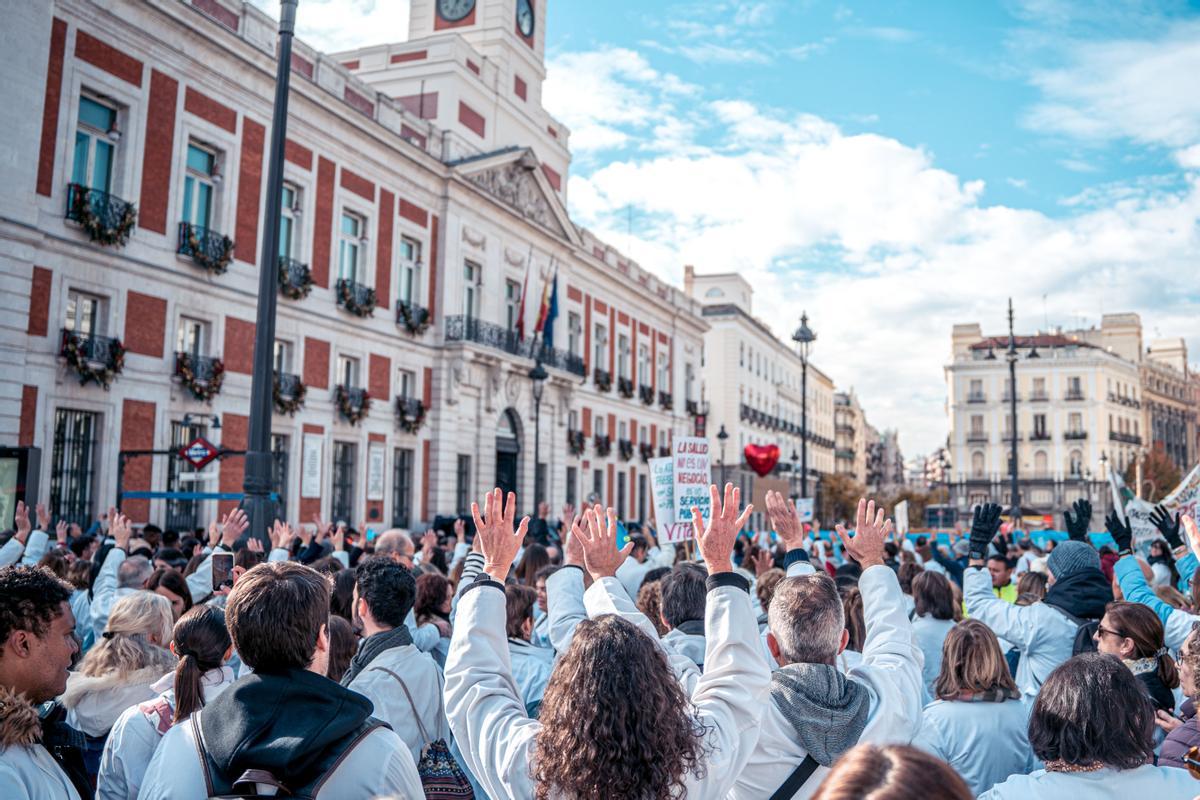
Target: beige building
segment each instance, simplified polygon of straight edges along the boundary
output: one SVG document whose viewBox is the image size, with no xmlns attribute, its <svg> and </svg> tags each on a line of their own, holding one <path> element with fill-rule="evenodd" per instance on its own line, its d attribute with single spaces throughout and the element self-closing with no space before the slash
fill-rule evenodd
<svg viewBox="0 0 1200 800">
<path fill-rule="evenodd" d="M 547 2 L 534 0 L 532 22 L 512 0 L 449 4 L 418 0 L 411 4 L 411 39 L 329 57 L 297 40 L 293 51 L 275 349 L 277 392 L 271 435 L 282 515 L 306 523 L 314 514 L 380 527 L 420 528 L 439 515 L 458 513 L 496 484 L 519 491 L 526 510 L 539 495 L 557 507 L 595 493 L 632 521 L 648 517 L 647 458 L 696 425 L 705 324 L 697 303 L 571 221 L 565 205 L 570 133 L 541 107 Z M 41 449 L 41 491 L 56 516 L 86 522 L 118 500 L 134 519 L 179 528 L 200 527 L 240 498 L 247 425 L 275 63 L 276 23 L 242 0 L 173 0 L 121 4 L 55 0 L 12 4 L 6 17 L 9 72 L 0 97 L 9 119 L 0 174 L 0 267 L 10 298 L 0 341 L 0 442 Z M 198 434 L 227 452 L 199 471 L 174 454 Z M 556 286 L 557 316 L 535 343 L 534 330 L 545 289 Z M 550 373 L 539 402 L 528 376 L 537 359 Z"/>
<path fill-rule="evenodd" d="M 857 482 L 865 487 L 868 480 L 868 426 L 864 411 L 853 389 L 836 393 L 834 399 L 835 425 L 835 473 L 850 475 Z"/>
<path fill-rule="evenodd" d="M 800 493 L 799 468 L 801 443 L 802 363 L 792 344 L 780 340 L 763 321 L 753 315 L 753 288 L 737 273 L 698 275 L 690 265 L 685 268 L 684 293 L 703 305 L 703 317 L 709 328 L 705 336 L 703 377 L 709 411 L 707 432 L 718 466 L 722 459 L 721 429 L 725 430 L 724 460 L 728 479 L 738 482 L 761 510 L 764 491 L 775 488 L 787 494 Z M 818 497 L 820 476 L 834 472 L 834 388 L 832 379 L 809 361 L 807 373 L 807 403 L 809 494 Z M 761 479 L 745 465 L 744 451 L 747 445 L 773 445 L 780 449 L 779 464 L 771 475 Z"/>
</svg>

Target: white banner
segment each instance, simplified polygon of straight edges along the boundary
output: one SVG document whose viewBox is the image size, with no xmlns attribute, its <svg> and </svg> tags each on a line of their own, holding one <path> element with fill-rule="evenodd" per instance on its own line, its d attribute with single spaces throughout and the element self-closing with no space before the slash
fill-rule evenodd
<svg viewBox="0 0 1200 800">
<path fill-rule="evenodd" d="M 385 455 L 384 444 L 377 442 L 373 442 L 368 445 L 367 478 L 367 491 L 366 495 L 368 500 L 383 500 L 385 491 Z"/>
<path fill-rule="evenodd" d="M 1177 513 L 1191 515 L 1200 521 L 1198 505 L 1200 498 L 1200 465 L 1197 465 L 1161 503 L 1172 517 Z M 1132 530 L 1135 545 L 1162 536 L 1148 518 L 1156 505 L 1136 498 L 1129 499 L 1125 506 L 1126 519 Z"/>
<path fill-rule="evenodd" d="M 673 459 L 668 457 L 650 459 L 647 463 L 650 474 L 651 489 L 657 530 L 657 537 L 660 543 L 674 543 L 692 538 L 694 533 L 693 526 L 689 523 L 676 521 L 674 511 L 674 478 Z"/>
<path fill-rule="evenodd" d="M 903 536 L 907 534 L 909 529 L 908 506 L 908 501 L 904 500 L 897 504 L 893 510 L 893 519 L 895 530 L 898 536 Z"/>
<path fill-rule="evenodd" d="M 708 441 L 704 438 L 694 437 L 681 437 L 673 439 L 672 448 L 675 522 L 690 522 L 692 518 L 692 507 L 698 507 L 702 518 L 706 523 L 711 517 L 711 467 Z"/>
<path fill-rule="evenodd" d="M 801 522 L 812 522 L 814 515 L 814 498 L 797 498 L 796 503 L 796 508 Z"/>
<path fill-rule="evenodd" d="M 321 492 L 323 435 L 305 433 L 302 438 L 301 489 L 301 497 L 308 498 L 321 498 Z"/>
</svg>

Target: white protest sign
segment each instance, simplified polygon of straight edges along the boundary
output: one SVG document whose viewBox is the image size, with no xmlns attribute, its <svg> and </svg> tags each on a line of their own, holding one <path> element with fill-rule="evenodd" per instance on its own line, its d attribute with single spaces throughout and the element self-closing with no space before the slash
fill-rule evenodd
<svg viewBox="0 0 1200 800">
<path fill-rule="evenodd" d="M 796 503 L 797 511 L 801 522 L 812 522 L 814 514 L 814 498 L 797 498 Z"/>
<path fill-rule="evenodd" d="M 904 500 L 894 506 L 893 515 L 893 519 L 896 533 L 900 536 L 906 536 L 909 530 L 908 501 Z"/>
<path fill-rule="evenodd" d="M 302 440 L 301 493 L 301 497 L 308 498 L 321 498 L 322 453 L 323 445 L 323 436 L 319 434 L 309 434 L 305 433 Z"/>
<path fill-rule="evenodd" d="M 674 478 L 673 459 L 668 457 L 651 459 L 647 462 L 650 474 L 652 494 L 658 538 L 661 543 L 674 543 L 692 538 L 694 534 L 693 526 L 688 522 L 676 522 L 674 510 Z"/>
<path fill-rule="evenodd" d="M 691 522 L 693 506 L 699 508 L 702 519 L 706 522 L 711 518 L 711 467 L 708 441 L 704 438 L 694 437 L 681 437 L 673 439 L 672 448 L 675 522 Z"/>
<path fill-rule="evenodd" d="M 1200 519 L 1200 465 L 1197 465 L 1161 503 L 1172 517 L 1177 513 Z M 1149 517 L 1156 505 L 1132 497 L 1126 504 L 1124 509 L 1128 523 L 1133 531 L 1135 544 L 1162 537 L 1156 527 L 1150 522 Z"/>
<path fill-rule="evenodd" d="M 367 500 L 383 500 L 385 491 L 385 451 L 382 443 L 373 442 L 368 445 L 367 476 Z"/>
</svg>

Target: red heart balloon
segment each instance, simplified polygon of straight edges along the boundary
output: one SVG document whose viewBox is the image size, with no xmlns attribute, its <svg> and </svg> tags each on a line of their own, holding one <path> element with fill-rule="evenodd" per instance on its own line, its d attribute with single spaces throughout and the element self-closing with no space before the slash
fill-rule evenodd
<svg viewBox="0 0 1200 800">
<path fill-rule="evenodd" d="M 777 463 L 780 456 L 780 451 L 777 445 L 752 445 L 745 446 L 744 453 L 747 463 L 755 473 L 762 477 L 770 473 Z"/>
</svg>

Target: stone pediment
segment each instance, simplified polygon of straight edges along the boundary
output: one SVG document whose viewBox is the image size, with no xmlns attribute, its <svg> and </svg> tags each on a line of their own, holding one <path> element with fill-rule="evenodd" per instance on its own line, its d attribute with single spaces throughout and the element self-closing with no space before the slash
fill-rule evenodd
<svg viewBox="0 0 1200 800">
<path fill-rule="evenodd" d="M 527 147 L 463 160 L 454 165 L 458 168 L 462 177 L 527 219 L 559 237 L 575 244 L 579 244 L 578 234 L 562 203 L 546 178 L 534 154 Z"/>
</svg>

